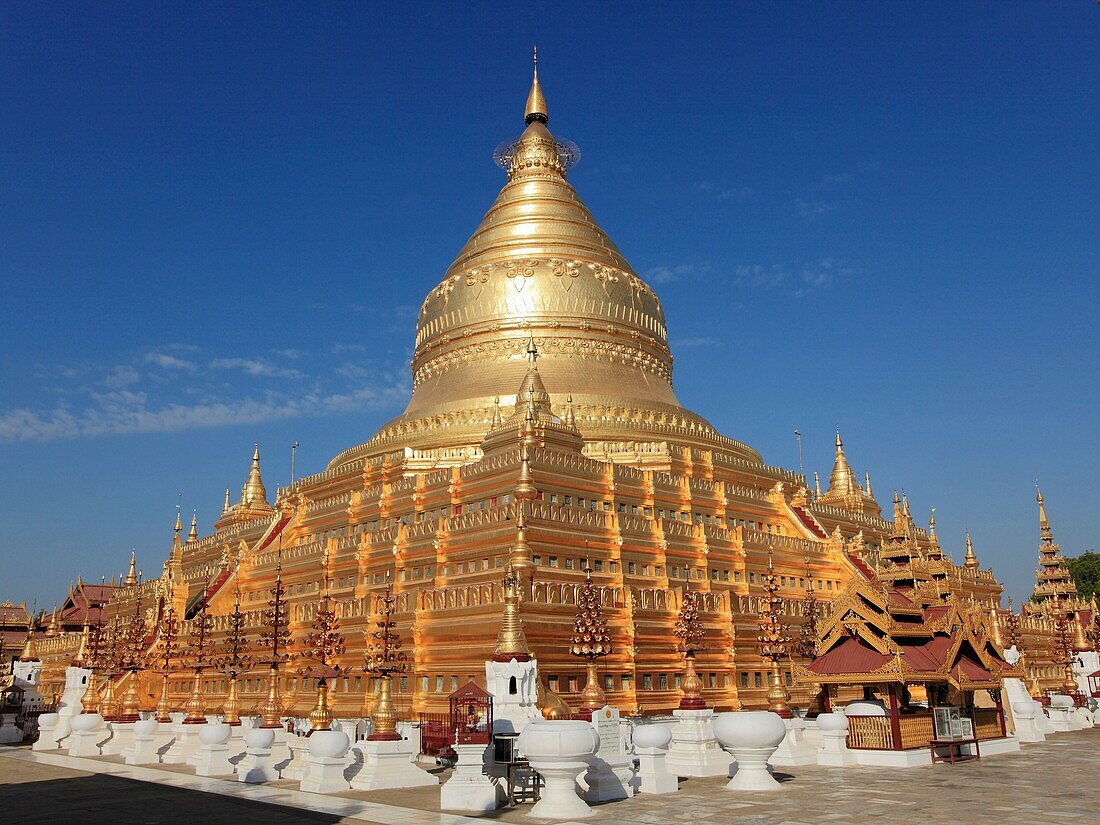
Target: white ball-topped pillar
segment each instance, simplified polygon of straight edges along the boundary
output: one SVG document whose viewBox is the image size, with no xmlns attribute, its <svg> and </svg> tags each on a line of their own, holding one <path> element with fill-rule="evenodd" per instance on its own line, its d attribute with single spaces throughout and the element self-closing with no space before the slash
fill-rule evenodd
<svg viewBox="0 0 1100 825">
<path fill-rule="evenodd" d="M 669 772 L 665 763 L 672 734 L 671 726 L 664 724 L 645 724 L 636 726 L 633 731 L 634 752 L 638 759 L 638 789 L 639 793 L 662 794 L 678 791 L 678 778 Z"/>
<path fill-rule="evenodd" d="M 350 790 L 350 784 L 344 775 L 350 743 L 348 735 L 342 731 L 324 730 L 316 730 L 308 738 L 309 755 L 306 761 L 305 773 L 299 787 L 304 791 L 327 794 Z"/>
</svg>

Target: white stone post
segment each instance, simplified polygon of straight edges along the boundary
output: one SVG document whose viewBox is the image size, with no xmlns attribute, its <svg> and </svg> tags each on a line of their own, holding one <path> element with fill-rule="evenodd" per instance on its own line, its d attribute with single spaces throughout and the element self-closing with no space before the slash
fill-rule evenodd
<svg viewBox="0 0 1100 825">
<path fill-rule="evenodd" d="M 438 786 L 438 778 L 414 764 L 410 757 L 415 755 L 411 744 L 406 740 L 385 740 L 373 741 L 369 739 L 355 744 L 355 749 L 362 754 L 362 766 L 351 782 L 352 789 L 365 791 L 398 788 Z"/>
<path fill-rule="evenodd" d="M 320 730 L 312 733 L 308 739 L 309 754 L 304 777 L 300 784 L 301 790 L 316 793 L 335 793 L 349 790 L 350 784 L 344 775 L 350 743 L 348 735 L 342 731 Z"/>
<path fill-rule="evenodd" d="M 713 709 L 689 710 L 677 709 L 672 712 L 679 719 L 672 729 L 672 739 L 666 761 L 667 769 L 677 776 L 694 777 L 727 776 L 731 766 L 731 759 L 721 748 L 715 736 L 713 727 L 715 716 Z"/>
<path fill-rule="evenodd" d="M 660 794 L 678 791 L 678 778 L 669 772 L 666 766 L 668 747 L 672 737 L 671 727 L 666 724 L 646 724 L 636 726 L 633 732 L 634 752 L 638 759 L 637 785 L 639 793 Z"/>
<path fill-rule="evenodd" d="M 229 760 L 229 751 L 228 742 L 232 733 L 231 726 L 219 723 L 210 723 L 201 726 L 199 737 L 201 746 L 194 760 L 197 776 L 232 776 L 235 772 L 235 768 Z"/>
<path fill-rule="evenodd" d="M 246 753 L 236 767 L 238 781 L 249 783 L 260 783 L 278 780 L 279 776 L 275 768 L 275 760 L 272 749 L 275 738 L 275 730 L 266 728 L 252 728 L 245 733 Z"/>
<path fill-rule="evenodd" d="M 129 765 L 159 764 L 160 757 L 156 747 L 156 734 L 159 724 L 155 719 L 144 719 L 134 723 L 133 744 L 122 753 L 125 763 Z"/>
<path fill-rule="evenodd" d="M 100 755 L 99 744 L 110 736 L 109 732 L 101 715 L 97 713 L 76 715 L 71 722 L 72 732 L 69 738 L 69 746 L 68 755 L 74 757 L 88 757 Z"/>
<path fill-rule="evenodd" d="M 502 788 L 492 779 L 484 773 L 484 764 L 487 750 L 491 747 L 483 744 L 454 744 L 453 747 L 458 757 L 452 776 L 441 788 L 441 810 L 481 813 L 495 810 L 501 798 Z"/>
<path fill-rule="evenodd" d="M 39 715 L 38 726 L 39 736 L 32 746 L 33 751 L 54 750 L 58 748 L 61 739 L 68 735 L 68 722 L 65 723 L 65 731 L 61 733 L 61 719 L 57 712 Z"/>
<path fill-rule="evenodd" d="M 819 714 L 816 720 L 822 739 L 822 744 L 817 753 L 817 764 L 825 766 L 843 767 L 856 764 L 856 756 L 847 748 L 846 741 L 848 729 L 848 721 L 845 714 L 837 712 Z"/>
</svg>

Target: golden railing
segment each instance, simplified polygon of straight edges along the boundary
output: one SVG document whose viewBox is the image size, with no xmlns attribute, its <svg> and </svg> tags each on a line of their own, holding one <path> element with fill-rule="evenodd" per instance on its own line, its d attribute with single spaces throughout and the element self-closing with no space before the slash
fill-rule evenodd
<svg viewBox="0 0 1100 825">
<path fill-rule="evenodd" d="M 886 716 L 848 716 L 848 725 L 847 746 L 852 749 L 893 750 L 893 743 L 890 718 Z"/>
<path fill-rule="evenodd" d="M 914 715 L 902 715 L 899 719 L 899 724 L 901 736 L 901 749 L 910 749 L 927 747 L 934 734 L 933 714 L 929 713 L 923 713 Z"/>
<path fill-rule="evenodd" d="M 973 712 L 975 737 L 980 740 L 994 739 L 1002 737 L 1000 713 L 996 708 L 976 708 Z"/>
</svg>

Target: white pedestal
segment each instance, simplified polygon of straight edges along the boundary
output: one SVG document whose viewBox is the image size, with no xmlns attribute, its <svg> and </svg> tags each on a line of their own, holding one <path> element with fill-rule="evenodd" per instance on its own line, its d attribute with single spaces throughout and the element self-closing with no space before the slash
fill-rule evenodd
<svg viewBox="0 0 1100 825">
<path fill-rule="evenodd" d="M 201 725 L 185 725 L 181 724 L 173 728 L 174 740 L 161 759 L 164 764 L 188 764 L 198 751 L 201 744 L 198 736 Z"/>
<path fill-rule="evenodd" d="M 788 731 L 769 761 L 771 765 L 781 767 L 790 767 L 817 764 L 817 756 L 816 749 L 807 741 L 806 732 L 806 723 L 802 718 L 796 717 L 784 720 Z"/>
<path fill-rule="evenodd" d="M 613 761 L 608 761 L 598 754 L 589 762 L 588 769 L 578 781 L 582 788 L 582 795 L 587 803 L 597 803 L 625 799 L 634 796 L 633 780 L 634 776 L 633 760 L 621 755 Z"/>
<path fill-rule="evenodd" d="M 125 763 L 129 765 L 159 764 L 160 758 L 156 745 L 157 734 L 153 733 L 147 734 L 134 733 L 132 746 L 123 752 Z"/>
<path fill-rule="evenodd" d="M 357 743 L 356 749 L 361 751 L 363 758 L 363 766 L 350 783 L 353 789 L 366 791 L 396 788 L 431 786 L 437 786 L 439 781 L 436 777 L 413 764 L 410 760 L 412 746 L 404 740 L 384 741 L 368 741 Z"/>
<path fill-rule="evenodd" d="M 453 745 L 458 757 L 452 777 L 441 788 L 441 810 L 481 813 L 495 810 L 501 800 L 502 788 L 484 773 L 484 763 L 489 747 L 481 744 Z"/>
<path fill-rule="evenodd" d="M 111 739 L 103 745 L 101 751 L 103 755 L 122 755 L 123 751 L 132 746 L 134 739 L 134 722 L 109 722 L 108 727 L 112 733 Z"/>
<path fill-rule="evenodd" d="M 781 787 L 768 770 L 768 761 L 775 749 L 774 747 L 765 747 L 761 748 L 730 748 L 736 761 L 736 770 L 730 782 L 726 784 L 726 789 L 741 791 L 766 791 L 777 790 Z"/>
<path fill-rule="evenodd" d="M 301 791 L 326 794 L 342 792 L 350 789 L 350 782 L 344 777 L 344 772 L 347 766 L 347 760 L 344 756 L 336 757 L 319 757 L 311 754 L 305 757 L 306 763 L 304 776 L 300 784 Z"/>
<path fill-rule="evenodd" d="M 308 738 L 291 735 L 287 735 L 286 742 L 291 756 L 289 761 L 284 765 L 280 766 L 280 775 L 282 779 L 296 781 L 300 781 L 304 778 L 307 767 L 307 761 L 309 757 L 309 751 Z"/>
<path fill-rule="evenodd" d="M 1047 708 L 1047 712 L 1051 727 L 1054 732 L 1064 732 L 1079 729 L 1072 718 L 1072 708 L 1058 707 L 1051 706 Z"/>
<path fill-rule="evenodd" d="M 1042 707 L 1026 696 L 1023 700 L 1013 702 L 1006 708 L 1011 714 L 1015 729 L 1014 736 L 1022 743 L 1035 743 L 1045 741 L 1046 737 L 1039 724 L 1039 717 L 1043 715 Z"/>
<path fill-rule="evenodd" d="M 100 757 L 100 744 L 109 738 L 110 733 L 105 727 L 97 730 L 87 731 L 74 730 L 70 735 L 68 755 L 74 757 Z"/>
<path fill-rule="evenodd" d="M 242 782 L 249 783 L 259 783 L 275 781 L 279 779 L 279 774 L 275 767 L 275 759 L 272 748 L 255 748 L 247 747 L 244 755 L 236 767 L 237 779 Z"/>
<path fill-rule="evenodd" d="M 732 760 L 720 747 L 713 731 L 714 710 L 710 709 L 698 710 L 677 710 L 672 712 L 679 720 L 673 727 L 672 739 L 666 760 L 666 768 L 675 776 L 694 777 L 728 776 Z"/>
<path fill-rule="evenodd" d="M 232 776 L 235 772 L 235 768 L 229 760 L 229 748 L 227 744 L 202 744 L 193 761 L 196 771 L 196 775 L 203 776 Z"/>
<path fill-rule="evenodd" d="M 838 767 L 856 765 L 856 756 L 848 748 L 846 744 L 847 729 L 840 730 L 821 730 L 822 744 L 816 755 L 816 763 L 823 766 Z"/>
<path fill-rule="evenodd" d="M 32 746 L 33 751 L 56 750 L 60 745 L 60 740 L 68 735 L 69 729 L 67 719 L 62 730 L 62 719 L 57 713 L 40 715 L 38 722 L 39 736 Z"/>
<path fill-rule="evenodd" d="M 660 794 L 678 791 L 678 778 L 669 772 L 666 766 L 667 748 L 660 748 L 656 747 L 646 748 L 636 746 L 635 751 L 639 764 L 637 776 L 638 793 Z"/>
</svg>

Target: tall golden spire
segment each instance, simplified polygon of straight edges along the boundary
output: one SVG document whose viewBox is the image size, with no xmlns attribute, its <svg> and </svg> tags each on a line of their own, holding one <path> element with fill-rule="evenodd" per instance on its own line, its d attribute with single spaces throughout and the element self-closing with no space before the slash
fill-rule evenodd
<svg viewBox="0 0 1100 825">
<path fill-rule="evenodd" d="M 534 500 L 537 496 L 537 490 L 533 484 L 530 469 L 528 449 L 527 444 L 523 443 L 521 446 L 520 461 L 520 471 L 516 486 L 514 489 L 514 497 L 519 501 Z"/>
<path fill-rule="evenodd" d="M 190 528 L 187 538 L 187 544 L 191 544 L 198 541 L 197 520 L 197 513 L 193 511 L 193 516 L 191 521 Z"/>
<path fill-rule="evenodd" d="M 966 533 L 966 548 L 964 565 L 966 569 L 973 570 L 977 570 L 979 567 L 979 563 L 974 552 L 973 543 L 968 530 Z"/>
<path fill-rule="evenodd" d="M 929 532 L 928 530 L 929 539 L 933 544 L 937 543 L 936 526 L 935 511 L 936 507 L 932 507 L 929 522 Z"/>
<path fill-rule="evenodd" d="M 869 472 L 865 472 L 865 492 L 869 497 L 873 498 L 873 494 Z"/>
<path fill-rule="evenodd" d="M 814 472 L 815 492 L 815 497 L 819 499 L 822 495 L 819 473 L 816 471 Z"/>
<path fill-rule="evenodd" d="M 520 612 L 520 605 L 522 601 L 522 592 L 520 579 L 511 561 L 509 561 L 503 582 L 504 596 L 504 607 L 502 620 L 493 657 L 495 661 L 507 662 L 513 659 L 520 661 L 527 661 L 531 658 L 528 644 L 523 631 L 523 624 Z"/>
<path fill-rule="evenodd" d="M 223 515 L 228 513 L 231 508 L 231 490 L 228 486 L 225 491 L 225 495 L 222 513 Z"/>
<path fill-rule="evenodd" d="M 544 125 L 548 124 L 548 107 L 539 83 L 538 74 L 538 66 L 537 45 L 533 50 L 533 64 L 534 64 L 532 85 L 526 102 L 525 113 L 525 123 L 530 124 L 536 120 Z"/>
<path fill-rule="evenodd" d="M 564 420 L 564 425 L 572 429 L 577 429 L 572 396 L 571 394 L 567 396 L 565 417 Z"/>
<path fill-rule="evenodd" d="M 835 442 L 836 451 L 833 470 L 830 475 L 828 494 L 839 493 L 844 494 L 854 492 L 855 483 L 852 471 L 844 453 L 843 444 L 839 430 L 837 428 Z"/>
<path fill-rule="evenodd" d="M 48 638 L 53 638 L 59 636 L 60 634 L 59 612 L 56 607 L 51 614 L 50 620 L 45 635 Z"/>
<path fill-rule="evenodd" d="M 266 491 L 260 473 L 260 455 L 258 441 L 255 445 L 250 472 L 247 481 L 242 490 L 241 503 L 247 505 L 256 505 L 267 504 Z"/>
<path fill-rule="evenodd" d="M 37 647 L 34 635 L 34 621 L 33 618 L 28 621 L 25 643 L 18 661 L 25 663 L 40 661 L 37 652 Z"/>
<path fill-rule="evenodd" d="M 1041 531 L 1041 537 L 1044 539 L 1053 539 L 1053 536 L 1048 517 L 1046 512 L 1044 498 L 1037 484 L 1036 486 L 1037 493 L 1036 498 L 1039 510 L 1039 519 Z"/>
<path fill-rule="evenodd" d="M 133 586 L 138 583 L 136 569 L 136 549 L 132 549 L 131 557 L 127 574 L 123 582 L 123 586 Z"/>
</svg>

